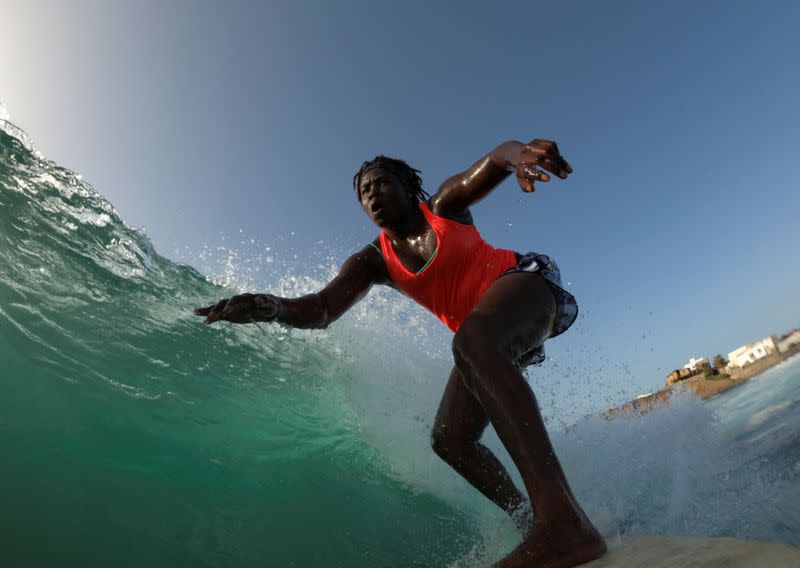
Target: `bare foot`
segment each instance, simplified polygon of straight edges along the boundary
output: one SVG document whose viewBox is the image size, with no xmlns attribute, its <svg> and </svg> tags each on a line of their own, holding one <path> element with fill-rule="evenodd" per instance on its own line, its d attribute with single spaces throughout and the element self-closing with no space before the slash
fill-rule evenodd
<svg viewBox="0 0 800 568">
<path fill-rule="evenodd" d="M 591 524 L 583 523 L 565 530 L 563 526 L 556 529 L 549 527 L 542 527 L 536 526 L 531 534 L 513 551 L 492 568 L 569 568 L 591 561 L 604 555 L 607 549 L 605 542 L 599 533 Z"/>
</svg>

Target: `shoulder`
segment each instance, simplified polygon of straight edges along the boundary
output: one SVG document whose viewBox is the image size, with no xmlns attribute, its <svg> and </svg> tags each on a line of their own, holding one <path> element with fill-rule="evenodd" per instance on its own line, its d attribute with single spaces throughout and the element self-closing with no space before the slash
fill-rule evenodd
<svg viewBox="0 0 800 568">
<path fill-rule="evenodd" d="M 434 215 L 466 225 L 475 225 L 470 211 L 468 208 L 458 211 L 451 210 L 447 205 L 446 200 L 442 199 L 441 192 L 438 192 L 426 202 L 429 209 Z"/>
<path fill-rule="evenodd" d="M 374 240 L 352 255 L 348 259 L 345 263 L 345 269 L 356 270 L 367 274 L 374 283 L 393 285 L 381 251 L 380 238 L 378 235 Z"/>
</svg>

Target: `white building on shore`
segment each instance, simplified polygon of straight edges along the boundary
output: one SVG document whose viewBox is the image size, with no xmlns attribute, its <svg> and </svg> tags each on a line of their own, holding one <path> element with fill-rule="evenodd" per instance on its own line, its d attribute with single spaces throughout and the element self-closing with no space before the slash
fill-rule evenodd
<svg viewBox="0 0 800 568">
<path fill-rule="evenodd" d="M 777 343 L 778 350 L 781 352 L 785 352 L 795 345 L 800 344 L 800 330 L 793 330 L 785 337 Z"/>
<path fill-rule="evenodd" d="M 707 358 L 691 358 L 688 362 L 683 368 L 688 369 L 694 372 L 698 372 L 704 367 L 711 367 Z"/>
<path fill-rule="evenodd" d="M 729 353 L 728 356 L 729 362 L 728 367 L 743 367 L 778 351 L 777 344 L 777 338 L 773 335 L 745 345 Z"/>
</svg>

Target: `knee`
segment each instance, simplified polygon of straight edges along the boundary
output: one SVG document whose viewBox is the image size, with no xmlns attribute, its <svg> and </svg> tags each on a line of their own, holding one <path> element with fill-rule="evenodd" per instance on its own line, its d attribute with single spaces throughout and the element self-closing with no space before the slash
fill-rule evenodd
<svg viewBox="0 0 800 568">
<path fill-rule="evenodd" d="M 470 444 L 459 438 L 449 433 L 446 427 L 442 426 L 436 426 L 432 432 L 430 441 L 431 447 L 436 454 L 447 463 L 456 463 L 462 460 Z"/>
<path fill-rule="evenodd" d="M 446 435 L 440 428 L 433 428 L 435 429 L 431 432 L 430 443 L 432 449 L 437 455 L 446 460 L 446 456 L 448 455 L 448 449 L 450 446 Z"/>
</svg>

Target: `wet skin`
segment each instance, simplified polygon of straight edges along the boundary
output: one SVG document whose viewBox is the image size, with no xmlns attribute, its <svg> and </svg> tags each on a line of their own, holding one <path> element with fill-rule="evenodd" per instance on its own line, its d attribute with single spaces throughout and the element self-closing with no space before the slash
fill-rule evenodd
<svg viewBox="0 0 800 568">
<path fill-rule="evenodd" d="M 605 542 L 575 500 L 551 443 L 534 394 L 516 362 L 520 355 L 543 342 L 550 335 L 557 307 L 549 287 L 539 274 L 515 273 L 501 277 L 490 287 L 456 333 L 452 345 L 454 364 L 435 421 L 431 437 L 432 449 L 483 494 L 512 516 L 525 537 L 519 547 L 497 565 L 504 567 L 541 566 L 550 568 L 574 566 L 605 554 Z M 238 323 L 277 321 L 291 326 L 325 328 L 367 293 L 372 284 L 392 285 L 383 257 L 370 245 L 348 258 L 339 274 L 319 293 L 293 299 L 279 298 L 266 294 L 243 294 L 194 311 L 209 324 L 222 320 Z M 528 144 L 509 142 L 501 145 L 465 171 L 446 180 L 428 202 L 433 214 L 472 225 L 469 206 L 485 196 L 514 171 L 522 191 L 533 192 L 535 183 L 550 181 L 550 174 L 565 179 L 572 171 L 552 141 L 536 140 Z M 387 235 L 403 266 L 415 273 L 429 260 L 437 244 L 436 236 L 401 180 L 388 169 L 369 169 L 361 178 L 357 197 L 366 215 Z M 525 495 L 516 487 L 507 471 L 480 439 L 489 422 L 493 426 L 523 478 Z"/>
</svg>

